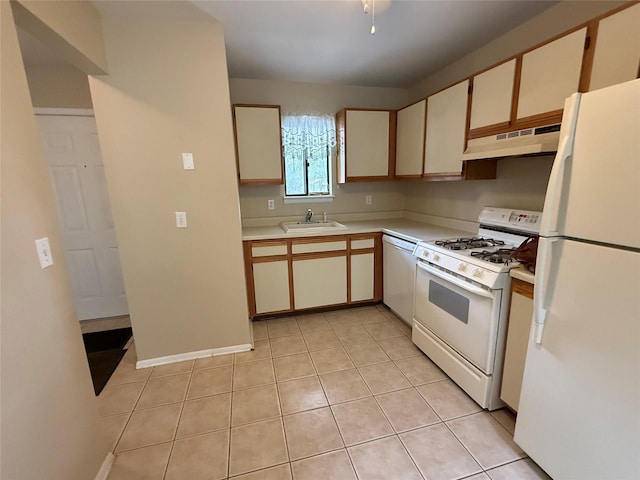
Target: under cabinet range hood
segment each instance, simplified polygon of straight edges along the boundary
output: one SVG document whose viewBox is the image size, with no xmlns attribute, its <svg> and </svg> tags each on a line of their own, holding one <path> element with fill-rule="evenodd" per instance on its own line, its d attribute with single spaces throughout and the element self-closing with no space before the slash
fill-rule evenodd
<svg viewBox="0 0 640 480">
<path fill-rule="evenodd" d="M 511 132 L 468 140 L 468 147 L 462 156 L 462 160 L 475 160 L 527 155 L 537 155 L 555 153 L 558 147 L 560 132 L 560 123 L 539 127 L 529 128 Z"/>
</svg>

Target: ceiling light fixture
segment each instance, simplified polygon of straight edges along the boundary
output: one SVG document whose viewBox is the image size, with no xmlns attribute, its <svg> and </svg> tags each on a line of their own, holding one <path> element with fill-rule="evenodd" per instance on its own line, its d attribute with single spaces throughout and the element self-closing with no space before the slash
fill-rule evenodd
<svg viewBox="0 0 640 480">
<path fill-rule="evenodd" d="M 372 16 L 372 20 L 371 27 L 370 31 L 371 35 L 374 35 L 376 31 L 375 22 L 375 0 L 362 0 L 364 14 L 368 14 L 369 10 L 369 1 L 371 2 Z"/>
</svg>

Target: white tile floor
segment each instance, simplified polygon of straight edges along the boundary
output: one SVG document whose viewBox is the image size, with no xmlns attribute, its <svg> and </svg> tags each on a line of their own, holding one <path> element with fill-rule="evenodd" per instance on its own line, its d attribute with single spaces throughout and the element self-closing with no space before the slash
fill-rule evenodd
<svg viewBox="0 0 640 480">
<path fill-rule="evenodd" d="M 289 480 L 460 479 L 549 479 L 513 441 L 514 416 L 508 411 L 484 412 L 419 350 L 410 341 L 410 330 L 383 306 L 377 306 L 254 322 L 255 351 L 209 358 L 141 370 L 135 370 L 135 347 L 129 351 L 99 398 L 105 429 L 113 442 L 116 459 L 109 479 L 200 479 Z"/>
</svg>

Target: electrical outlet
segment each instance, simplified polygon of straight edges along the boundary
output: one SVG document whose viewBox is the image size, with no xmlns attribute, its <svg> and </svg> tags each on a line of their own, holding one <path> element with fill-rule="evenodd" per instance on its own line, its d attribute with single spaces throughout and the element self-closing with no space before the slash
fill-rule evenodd
<svg viewBox="0 0 640 480">
<path fill-rule="evenodd" d="M 176 222 L 176 227 L 179 228 L 187 228 L 187 216 L 186 212 L 175 212 Z"/>
<path fill-rule="evenodd" d="M 193 154 L 191 153 L 182 153 L 183 166 L 184 170 L 192 170 L 195 168 Z"/>
<path fill-rule="evenodd" d="M 54 264 L 53 260 L 50 247 L 49 242 L 47 237 L 35 240 L 36 247 L 39 260 L 41 268 L 44 269 Z"/>
<path fill-rule="evenodd" d="M 366 205 L 371 205 L 372 203 L 372 195 L 366 195 L 365 197 L 365 201 Z"/>
<path fill-rule="evenodd" d="M 270 210 L 274 210 L 275 208 L 275 201 L 273 199 L 269 199 L 268 202 L 268 209 Z"/>
</svg>

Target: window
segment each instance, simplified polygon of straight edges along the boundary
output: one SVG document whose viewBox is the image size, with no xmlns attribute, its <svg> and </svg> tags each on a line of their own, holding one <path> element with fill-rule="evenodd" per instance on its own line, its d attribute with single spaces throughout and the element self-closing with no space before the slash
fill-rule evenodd
<svg viewBox="0 0 640 480">
<path fill-rule="evenodd" d="M 284 116 L 282 120 L 282 136 L 285 167 L 285 197 L 299 197 L 331 195 L 331 174 L 330 170 L 332 151 L 336 144 L 335 121 L 333 117 L 328 115 L 318 116 Z"/>
</svg>

